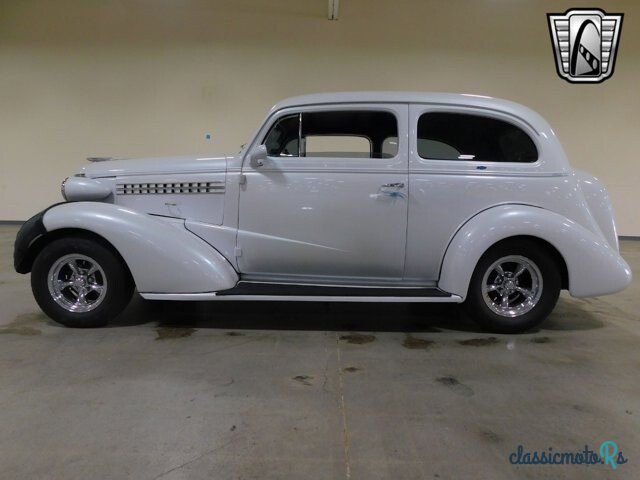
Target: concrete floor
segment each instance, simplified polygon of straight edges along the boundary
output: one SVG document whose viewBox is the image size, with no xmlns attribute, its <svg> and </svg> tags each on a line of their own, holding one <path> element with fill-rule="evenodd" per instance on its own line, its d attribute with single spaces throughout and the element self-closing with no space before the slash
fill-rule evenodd
<svg viewBox="0 0 640 480">
<path fill-rule="evenodd" d="M 539 331 L 517 336 L 480 333 L 454 306 L 432 306 L 416 310 L 408 305 L 271 303 L 152 303 L 136 298 L 120 319 L 107 329 L 77 330 L 57 326 L 40 312 L 31 295 L 28 276 L 16 275 L 12 267 L 12 245 L 17 227 L 0 226 L 0 478 L 269 479 L 300 478 L 308 479 L 537 478 L 640 478 L 640 280 L 620 295 L 580 301 L 563 295 L 556 310 Z M 575 451 L 615 439 L 628 461 L 614 472 L 609 466 L 513 466 L 508 457 L 521 443 L 529 450 Z M 640 269 L 640 242 L 622 242 L 622 253 L 637 273 Z"/>
</svg>

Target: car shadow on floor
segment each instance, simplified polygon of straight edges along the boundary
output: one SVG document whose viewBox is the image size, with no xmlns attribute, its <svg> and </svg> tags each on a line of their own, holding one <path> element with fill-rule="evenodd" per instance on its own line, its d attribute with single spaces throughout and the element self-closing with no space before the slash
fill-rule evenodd
<svg viewBox="0 0 640 480">
<path fill-rule="evenodd" d="M 482 329 L 469 318 L 460 305 L 440 303 L 411 304 L 405 303 L 362 303 L 317 302 L 229 301 L 193 302 L 147 301 L 136 295 L 123 314 L 110 323 L 110 327 L 125 327 L 155 323 L 162 327 L 229 329 L 336 331 L 412 332 L 439 332 L 443 330 L 482 333 Z M 603 327 L 603 321 L 585 305 L 575 302 L 566 303 L 561 299 L 555 312 L 538 329 L 528 332 L 533 333 L 542 330 L 586 330 Z"/>
</svg>

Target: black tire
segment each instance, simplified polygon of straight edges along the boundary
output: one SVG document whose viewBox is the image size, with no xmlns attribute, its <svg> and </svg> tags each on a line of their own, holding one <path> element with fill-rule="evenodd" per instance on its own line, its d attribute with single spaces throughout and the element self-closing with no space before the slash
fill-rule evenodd
<svg viewBox="0 0 640 480">
<path fill-rule="evenodd" d="M 497 333 L 521 333 L 531 329 L 544 321 L 554 308 L 557 302 L 561 288 L 561 277 L 559 266 L 554 262 L 555 257 L 548 249 L 534 241 L 527 239 L 504 241 L 490 248 L 480 259 L 473 273 L 464 305 L 466 311 L 480 326 L 489 331 Z M 515 316 L 507 316 L 499 314 L 488 305 L 492 298 L 485 300 L 483 289 L 483 282 L 487 273 L 487 283 L 503 283 L 507 280 L 513 280 L 513 273 L 504 268 L 505 276 L 500 276 L 496 270 L 491 267 L 502 258 L 515 257 L 521 257 L 533 263 L 533 274 L 526 270 L 522 279 L 523 284 L 528 281 L 528 285 L 523 286 L 527 292 L 534 291 L 532 286 L 528 291 L 526 287 L 534 282 L 533 277 L 539 274 L 541 278 L 541 293 L 538 300 L 527 303 L 523 294 L 519 295 L 516 291 L 506 297 L 514 299 L 514 303 L 521 301 L 524 309 L 531 309 Z M 500 296 L 497 290 L 491 295 L 495 300 L 493 308 L 500 309 L 502 305 L 497 305 L 505 295 Z M 515 262 L 505 262 L 507 267 Z M 504 277 L 510 273 L 509 279 Z M 491 281 L 491 274 L 495 280 Z"/>
<path fill-rule="evenodd" d="M 68 327 L 83 328 L 102 327 L 121 313 L 130 301 L 133 293 L 134 285 L 129 272 L 118 255 L 109 247 L 98 241 L 81 237 L 67 237 L 58 239 L 45 246 L 35 259 L 31 274 L 31 283 L 34 296 L 41 309 L 53 320 Z M 76 255 L 86 257 L 98 263 L 102 273 L 97 273 L 99 281 L 106 282 L 107 289 L 102 293 L 88 293 L 87 298 L 91 295 L 100 298 L 100 302 L 94 307 L 89 311 L 73 311 L 62 305 L 54 299 L 54 294 L 50 291 L 49 276 L 53 266 L 58 264 L 61 259 L 70 255 Z M 73 296 L 77 293 L 74 287 L 65 287 L 64 293 L 66 302 L 73 302 Z"/>
</svg>

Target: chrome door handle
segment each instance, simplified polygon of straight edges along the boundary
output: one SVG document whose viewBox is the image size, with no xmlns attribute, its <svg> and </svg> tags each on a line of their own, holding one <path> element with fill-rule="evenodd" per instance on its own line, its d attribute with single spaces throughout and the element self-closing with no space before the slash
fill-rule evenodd
<svg viewBox="0 0 640 480">
<path fill-rule="evenodd" d="M 384 184 L 380 187 L 383 188 L 387 188 L 400 189 L 404 188 L 405 184 L 400 182 L 398 183 L 390 183 Z"/>
</svg>

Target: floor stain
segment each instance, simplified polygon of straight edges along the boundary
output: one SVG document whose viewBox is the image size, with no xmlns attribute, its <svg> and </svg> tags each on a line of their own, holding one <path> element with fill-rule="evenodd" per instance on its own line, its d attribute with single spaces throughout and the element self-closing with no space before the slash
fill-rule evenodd
<svg viewBox="0 0 640 480">
<path fill-rule="evenodd" d="M 453 391 L 463 396 L 471 397 L 474 393 L 473 389 L 464 384 L 459 382 L 455 377 L 451 376 L 436 377 L 436 381 L 445 386 L 449 388 Z"/>
<path fill-rule="evenodd" d="M 434 341 L 420 338 L 416 338 L 409 334 L 407 334 L 402 344 L 405 348 L 412 349 L 426 349 L 435 343 Z"/>
<path fill-rule="evenodd" d="M 156 330 L 157 336 L 156 340 L 166 340 L 179 338 L 183 338 L 191 336 L 197 330 L 193 328 L 179 327 L 159 327 Z"/>
<path fill-rule="evenodd" d="M 29 313 L 21 314 L 16 317 L 11 323 L 7 325 L 12 327 L 17 326 L 34 323 L 46 323 L 47 319 L 46 315 L 42 312 L 31 312 Z"/>
<path fill-rule="evenodd" d="M 487 429 L 484 429 L 479 431 L 480 436 L 488 442 L 493 443 L 497 443 L 501 441 L 501 437 L 496 433 L 491 430 Z"/>
<path fill-rule="evenodd" d="M 4 328 L 0 329 L 0 334 L 13 334 L 25 336 L 34 336 L 41 335 L 42 331 L 31 327 L 23 326 L 25 327 L 14 327 Z"/>
<path fill-rule="evenodd" d="M 376 338 L 374 335 L 353 333 L 351 334 L 342 335 L 338 338 L 351 344 L 364 344 L 373 342 Z"/>
<path fill-rule="evenodd" d="M 533 337 L 531 340 L 532 343 L 542 344 L 551 342 L 551 339 L 548 337 Z"/>
<path fill-rule="evenodd" d="M 295 381 L 307 386 L 311 386 L 313 385 L 310 380 L 314 379 L 313 378 L 312 376 L 302 375 L 298 375 L 291 378 Z"/>
<path fill-rule="evenodd" d="M 343 371 L 347 372 L 352 373 L 362 370 L 363 369 L 358 367 L 352 366 L 348 367 L 343 368 Z"/>
<path fill-rule="evenodd" d="M 244 336 L 247 334 L 240 332 L 234 331 L 230 331 L 225 333 L 226 336 Z"/>
<path fill-rule="evenodd" d="M 435 380 L 442 384 L 448 386 L 452 386 L 459 385 L 459 381 L 454 377 L 449 376 L 445 376 L 443 377 L 439 377 Z"/>
<path fill-rule="evenodd" d="M 36 328 L 34 324 L 42 324 L 46 323 L 47 319 L 43 312 L 32 312 L 19 315 L 10 323 L 0 327 L 0 334 L 12 334 L 26 336 L 35 336 L 43 334 L 40 329 Z"/>
<path fill-rule="evenodd" d="M 475 338 L 467 340 L 458 341 L 459 344 L 465 346 L 485 346 L 495 344 L 500 342 L 496 337 L 487 337 L 485 338 Z"/>
</svg>

